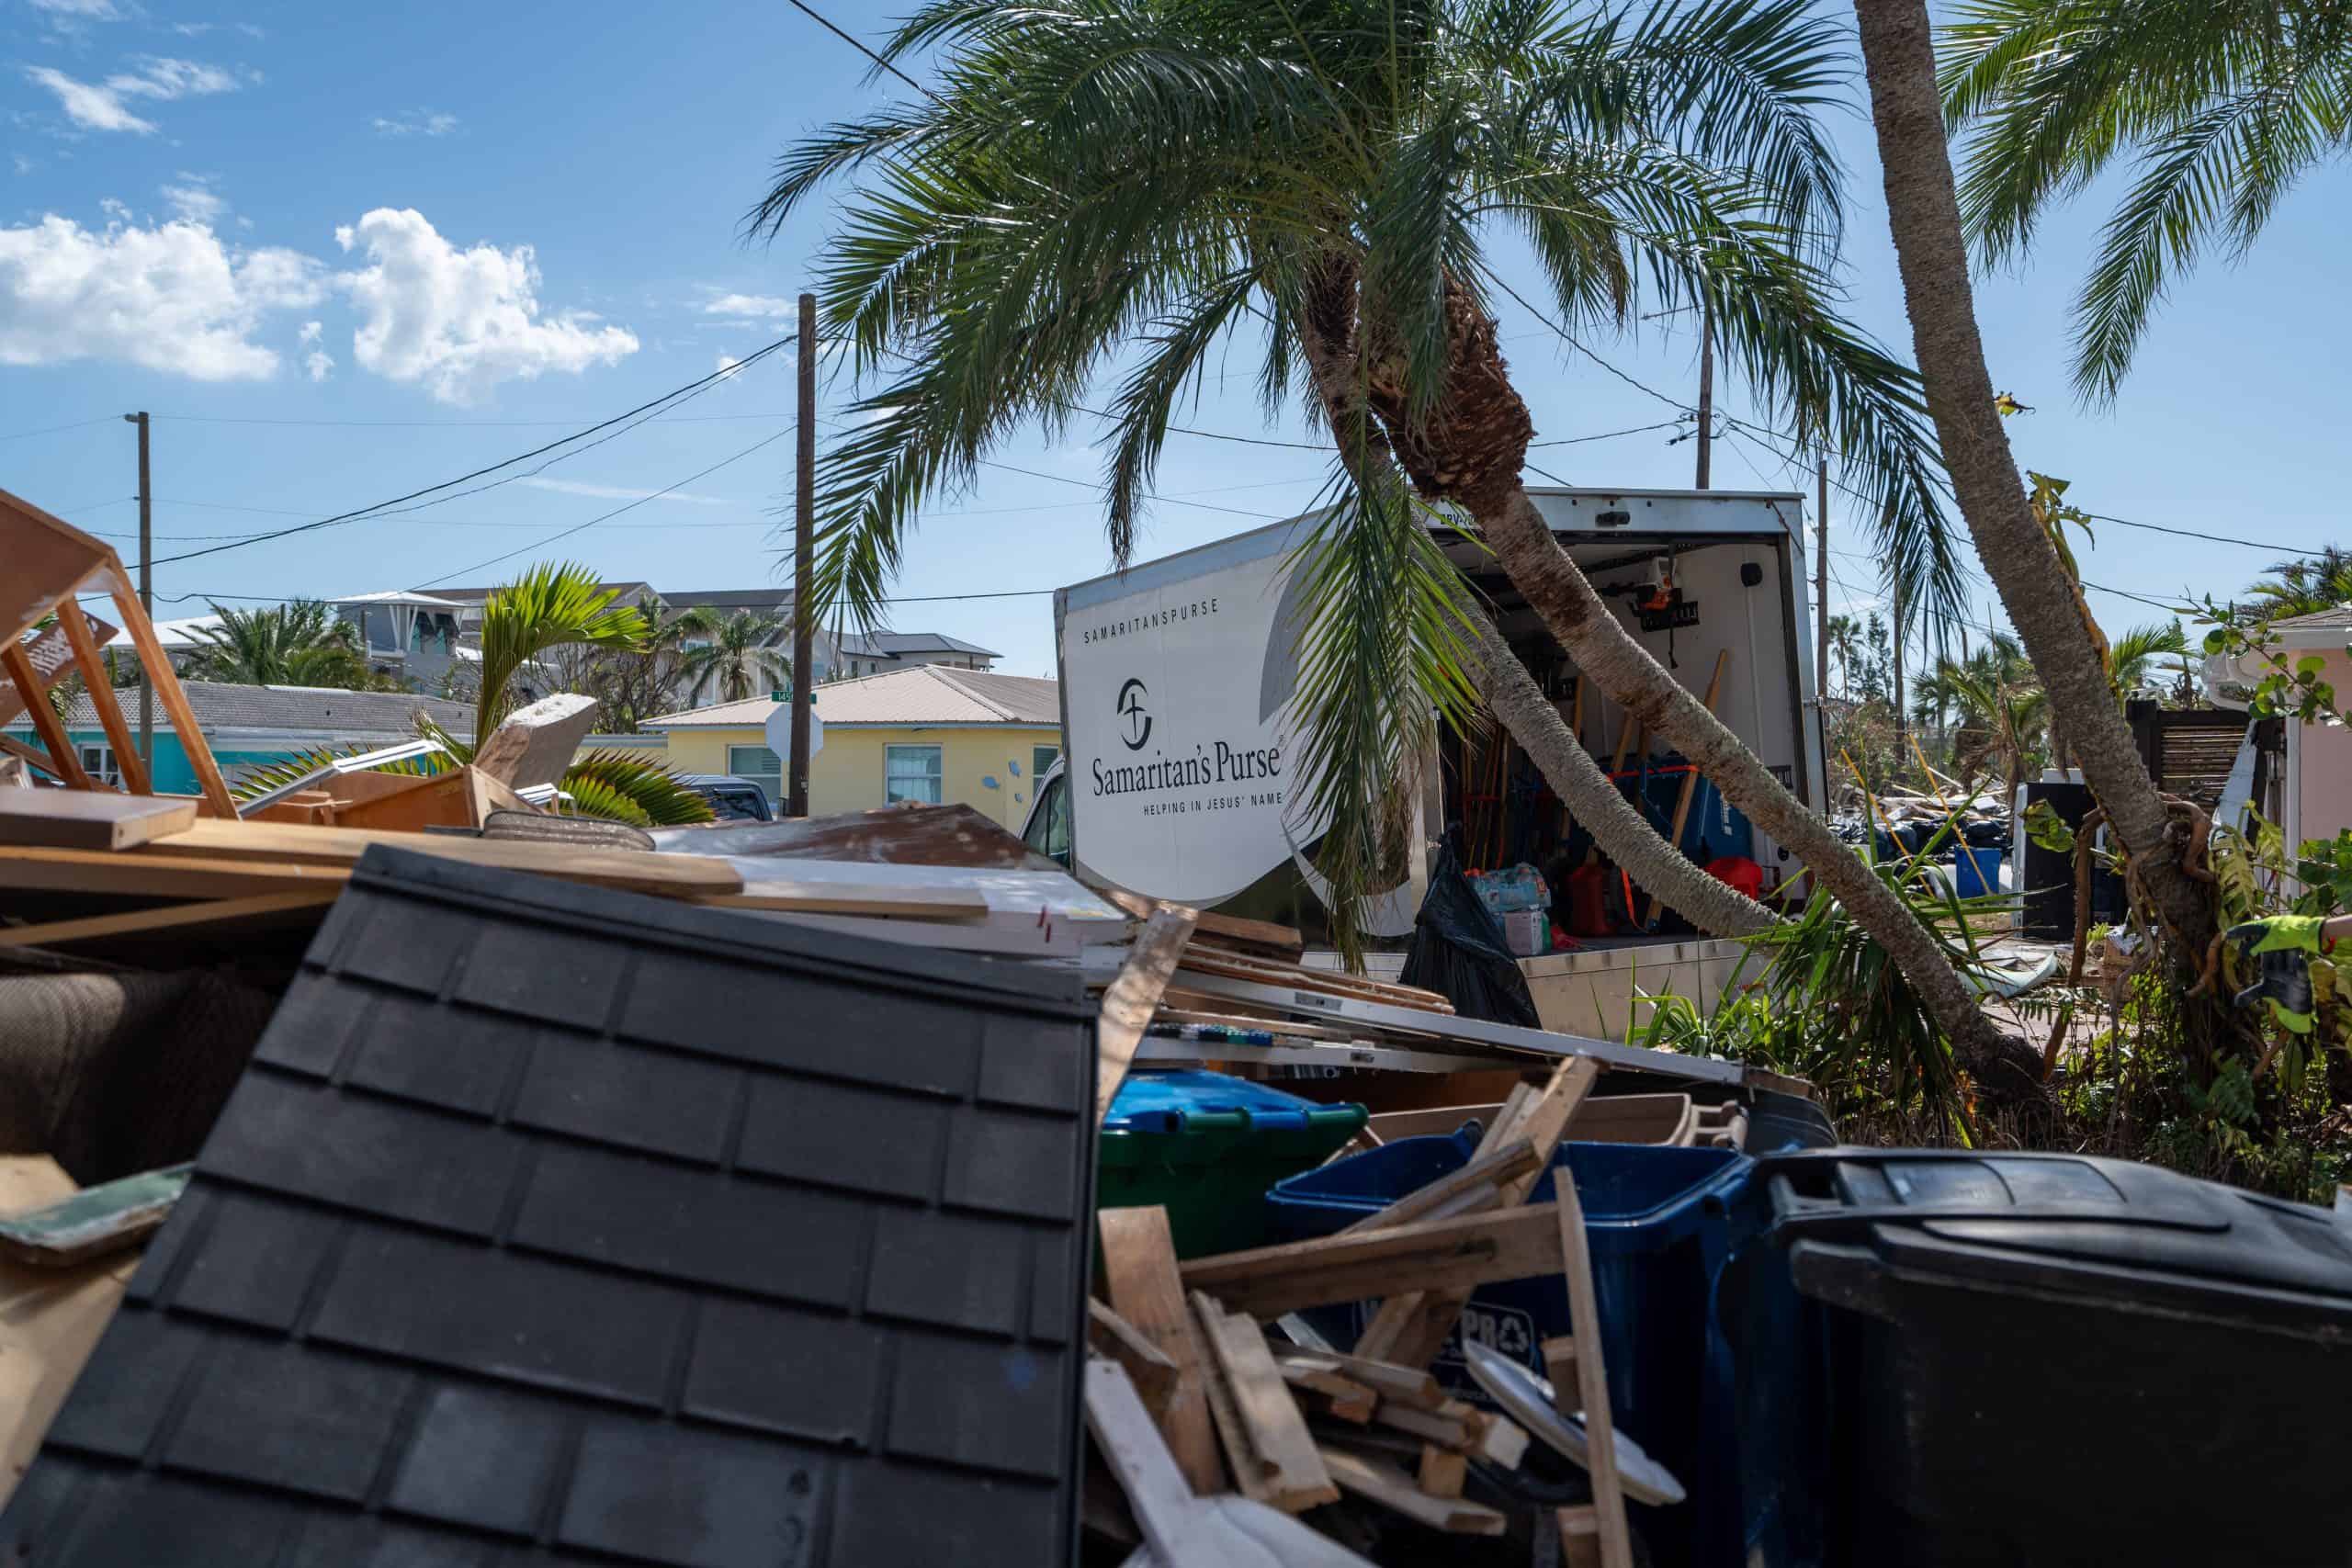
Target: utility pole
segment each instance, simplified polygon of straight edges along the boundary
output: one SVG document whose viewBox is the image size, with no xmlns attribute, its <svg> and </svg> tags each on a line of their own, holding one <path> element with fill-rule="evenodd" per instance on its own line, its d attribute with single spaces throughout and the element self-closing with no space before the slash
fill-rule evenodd
<svg viewBox="0 0 2352 1568">
<path fill-rule="evenodd" d="M 143 411 L 122 416 L 137 428 L 137 450 L 139 523 L 138 592 L 142 611 L 152 625 L 152 498 L 149 413 Z M 139 745 L 141 761 L 152 779 L 153 760 L 153 697 L 152 682 L 143 672 L 140 688 L 140 716 Z"/>
<path fill-rule="evenodd" d="M 1816 548 L 1816 699 L 1826 703 L 1827 693 L 1827 665 L 1829 650 L 1829 634 L 1827 599 L 1827 547 L 1826 543 L 1828 492 L 1826 457 L 1817 461 Z"/>
<path fill-rule="evenodd" d="M 1713 365 L 1713 313 L 1711 300 L 1703 303 L 1697 420 L 1696 489 L 1710 489 Z"/>
<path fill-rule="evenodd" d="M 1894 585 L 1893 603 L 1894 618 L 1893 657 L 1893 679 L 1894 715 L 1898 756 L 1907 738 L 1908 727 L 1905 705 L 1905 660 L 1906 631 L 1903 586 L 1899 581 Z"/>
<path fill-rule="evenodd" d="M 808 817 L 813 645 L 813 545 L 817 414 L 816 406 L 817 321 L 815 295 L 803 291 L 798 298 L 798 333 L 795 346 L 797 375 L 797 477 L 794 566 L 795 575 L 793 654 L 787 811 L 792 818 Z"/>
</svg>

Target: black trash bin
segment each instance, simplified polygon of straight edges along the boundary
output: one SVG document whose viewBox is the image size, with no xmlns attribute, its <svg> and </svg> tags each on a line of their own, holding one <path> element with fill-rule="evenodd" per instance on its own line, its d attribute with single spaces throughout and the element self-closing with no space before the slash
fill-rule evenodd
<svg viewBox="0 0 2352 1568">
<path fill-rule="evenodd" d="M 1758 1168 L 1774 1205 L 1773 1232 L 1800 1292 L 1822 1305 L 1819 1368 L 1828 1393 L 1822 1467 L 1828 1562 L 1861 1565 L 2258 1564 L 2279 1568 L 2352 1562 L 2352 1485 L 2342 1438 L 2352 1405 L 2352 1219 L 2123 1161 L 2058 1156 L 1837 1149 L 1769 1156 Z"/>
</svg>

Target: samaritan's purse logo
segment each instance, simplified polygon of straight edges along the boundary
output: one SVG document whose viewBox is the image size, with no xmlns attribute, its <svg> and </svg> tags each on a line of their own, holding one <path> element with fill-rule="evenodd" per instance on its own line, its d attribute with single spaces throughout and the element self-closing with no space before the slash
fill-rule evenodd
<svg viewBox="0 0 2352 1568">
<path fill-rule="evenodd" d="M 1114 707 L 1124 723 L 1124 744 L 1131 750 L 1140 750 L 1148 741 L 1153 727 L 1153 718 L 1145 704 L 1147 689 L 1139 679 L 1130 678 L 1121 686 Z"/>
</svg>

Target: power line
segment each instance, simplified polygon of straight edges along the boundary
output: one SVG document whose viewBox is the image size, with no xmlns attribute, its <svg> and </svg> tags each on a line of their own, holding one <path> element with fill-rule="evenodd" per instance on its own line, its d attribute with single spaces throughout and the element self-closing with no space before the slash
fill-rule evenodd
<svg viewBox="0 0 2352 1568">
<path fill-rule="evenodd" d="M 157 413 L 152 417 L 171 422 L 334 428 L 505 428 L 563 427 L 575 423 L 570 420 L 486 420 L 458 419 L 419 421 L 370 421 L 185 415 Z M 766 421 L 794 417 L 788 412 L 664 416 L 664 423 Z"/>
<path fill-rule="evenodd" d="M 113 422 L 118 416 L 107 414 L 57 426 L 48 427 L 0 435 L 0 441 L 13 441 L 67 432 L 96 424 Z"/>
<path fill-rule="evenodd" d="M 915 81 L 889 61 L 801 0 L 787 0 L 797 9 L 861 52 L 881 69 L 888 72 L 936 103 L 942 101 L 937 95 Z"/>
<path fill-rule="evenodd" d="M 375 504 L 281 530 L 271 531 L 192 551 L 155 558 L 152 564 L 158 565 L 211 555 L 275 538 L 282 537 L 388 513 L 388 509 L 453 487 L 557 450 L 656 409 L 695 395 L 792 342 L 794 334 L 788 334 L 738 362 L 573 434 L 460 476 Z"/>
<path fill-rule="evenodd" d="M 1529 450 L 1598 441 L 1665 429 L 1677 429 L 1683 421 L 1676 420 L 1587 435 L 1530 443 Z"/>
<path fill-rule="evenodd" d="M 516 556 L 527 554 L 640 506 L 744 458 L 797 430 L 797 423 L 765 437 L 752 446 L 707 468 L 643 497 L 637 498 L 611 511 L 566 528 L 529 545 L 413 586 L 418 591 L 497 565 Z"/>
</svg>

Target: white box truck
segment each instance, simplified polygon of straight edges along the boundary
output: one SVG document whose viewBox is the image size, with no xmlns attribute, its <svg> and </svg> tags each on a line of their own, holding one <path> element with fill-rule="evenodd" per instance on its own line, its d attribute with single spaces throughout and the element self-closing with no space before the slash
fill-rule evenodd
<svg viewBox="0 0 2352 1568">
<path fill-rule="evenodd" d="M 1059 590 L 1056 614 L 1066 762 L 1040 789 L 1028 836 L 1088 880 L 1317 931 L 1325 922 L 1307 854 L 1324 825 L 1305 818 L 1295 767 L 1295 635 L 1304 611 L 1294 567 L 1303 527 L 1294 519 Z M 1802 496 L 1797 493 L 1560 489 L 1530 491 L 1555 534 L 1636 637 L 1692 690 L 1702 693 L 1724 656 L 1715 712 L 1808 805 L 1820 809 L 1826 780 L 1811 656 Z M 1605 993 L 1643 964 L 1676 963 L 1699 965 L 1733 955 L 1729 945 L 1630 933 L 1589 939 L 1579 950 L 1526 961 L 1541 1007 L 1545 990 Z M 1445 532 L 1446 550 L 1496 604 L 1502 628 L 1542 678 L 1563 689 L 1574 668 L 1476 544 Z M 1442 829 L 1475 805 L 1456 766 L 1427 768 L 1419 835 L 1432 855 Z M 1582 739 L 1605 766 L 1618 749 L 1623 713 L 1595 689 L 1582 704 Z M 1372 928 L 1396 937 L 1408 935 L 1430 865 L 1421 856 L 1409 881 L 1372 909 Z M 1741 843 L 1774 886 L 1796 873 L 1786 851 L 1740 822 Z M 1564 1007 L 1555 1028 L 1609 1021 L 1574 1015 Z"/>
</svg>

